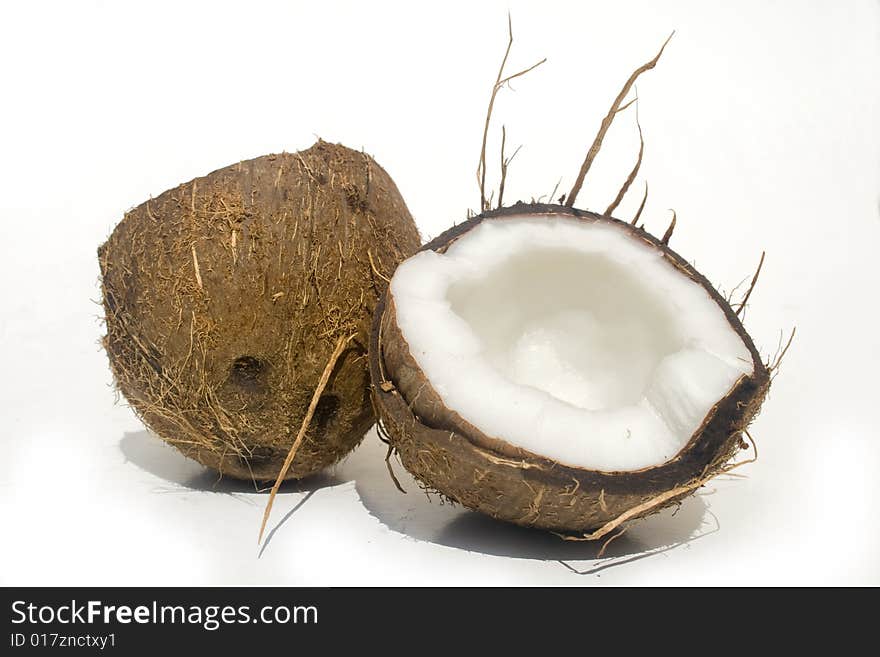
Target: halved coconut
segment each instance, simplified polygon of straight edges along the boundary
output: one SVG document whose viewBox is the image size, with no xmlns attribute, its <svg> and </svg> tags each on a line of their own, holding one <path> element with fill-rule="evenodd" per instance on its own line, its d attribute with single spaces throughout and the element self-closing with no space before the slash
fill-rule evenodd
<svg viewBox="0 0 880 657">
<path fill-rule="evenodd" d="M 743 445 L 742 432 L 759 408 L 769 386 L 769 373 L 736 314 L 706 279 L 666 245 L 643 230 L 621 221 L 562 206 L 520 204 L 476 217 L 445 232 L 399 266 L 375 313 L 370 354 L 374 399 L 383 425 L 404 466 L 427 486 L 468 507 L 514 523 L 562 531 L 586 531 L 649 513 L 680 499 L 722 468 Z"/>
</svg>

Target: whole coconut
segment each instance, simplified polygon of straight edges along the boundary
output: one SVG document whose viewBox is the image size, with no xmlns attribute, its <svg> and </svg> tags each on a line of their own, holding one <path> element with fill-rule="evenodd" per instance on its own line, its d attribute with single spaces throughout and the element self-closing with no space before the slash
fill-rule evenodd
<svg viewBox="0 0 880 657">
<path fill-rule="evenodd" d="M 182 453 L 222 473 L 241 479 L 274 480 L 279 473 L 330 356 L 340 338 L 354 335 L 337 361 L 287 476 L 299 479 L 337 462 L 358 444 L 373 421 L 366 356 L 371 315 L 396 264 L 419 248 L 420 239 L 412 218 L 392 179 L 368 154 L 320 141 L 300 153 L 269 155 L 231 165 L 166 192 L 128 212 L 99 252 L 107 333 L 104 344 L 118 388 L 147 426 Z"/>
</svg>

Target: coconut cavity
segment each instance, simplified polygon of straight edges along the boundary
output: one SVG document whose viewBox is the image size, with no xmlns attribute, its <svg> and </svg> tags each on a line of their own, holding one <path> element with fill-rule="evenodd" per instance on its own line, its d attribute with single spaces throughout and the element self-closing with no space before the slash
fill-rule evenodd
<svg viewBox="0 0 880 657">
<path fill-rule="evenodd" d="M 417 249 L 420 241 L 412 218 L 392 179 L 369 155 L 320 141 L 306 151 L 265 156 L 226 167 L 161 194 L 128 212 L 99 251 L 107 332 L 104 343 L 117 386 L 139 416 L 155 433 L 190 457 L 225 474 L 244 479 L 275 480 L 302 422 L 316 387 L 336 344 L 350 337 L 316 406 L 307 432 L 287 477 L 304 477 L 338 461 L 356 446 L 375 419 L 370 401 L 366 353 L 371 315 L 397 263 Z"/>
<path fill-rule="evenodd" d="M 601 527 L 623 516 L 634 518 L 676 501 L 720 469 L 743 445 L 742 432 L 759 408 L 770 379 L 748 335 L 726 301 L 687 262 L 645 231 L 613 219 L 561 206 L 519 205 L 479 216 L 449 230 L 399 267 L 374 319 L 371 369 L 376 403 L 384 427 L 404 466 L 427 486 L 467 506 L 518 524 L 579 532 Z"/>
<path fill-rule="evenodd" d="M 609 222 L 586 222 L 560 215 L 510 215 L 501 220 L 488 219 L 449 245 L 445 252 L 423 251 L 404 263 L 395 273 L 390 290 L 399 329 L 415 360 L 445 405 L 487 435 L 500 436 L 513 445 L 568 465 L 606 471 L 630 470 L 659 465 L 673 457 L 687 443 L 716 402 L 730 392 L 738 378 L 755 370 L 747 347 L 704 288 L 677 270 L 662 254 L 624 228 Z"/>
</svg>

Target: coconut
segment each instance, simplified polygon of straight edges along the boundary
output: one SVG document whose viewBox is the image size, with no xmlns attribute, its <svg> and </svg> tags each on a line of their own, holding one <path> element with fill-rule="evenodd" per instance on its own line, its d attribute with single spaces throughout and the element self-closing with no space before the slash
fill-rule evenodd
<svg viewBox="0 0 880 657">
<path fill-rule="evenodd" d="M 476 216 L 442 234 L 400 265 L 375 313 L 371 337 L 370 362 L 373 395 L 384 432 L 403 464 L 423 485 L 467 507 L 516 524 L 595 538 L 625 522 L 676 503 L 720 471 L 745 444 L 743 431 L 758 411 L 770 385 L 770 374 L 733 308 L 696 269 L 659 239 L 640 228 L 614 218 L 561 205 L 519 204 Z"/>
<path fill-rule="evenodd" d="M 366 353 L 371 315 L 395 265 L 418 248 L 420 240 L 412 218 L 392 179 L 369 155 L 321 141 L 306 151 L 265 156 L 235 164 L 174 188 L 126 213 L 99 251 L 107 334 L 103 341 L 118 388 L 149 429 L 188 456 L 228 476 L 252 480 L 276 480 L 299 428 L 308 428 L 286 476 L 299 479 L 337 462 L 357 445 L 375 419 L 370 400 Z M 324 388 L 313 405 L 311 399 L 320 385 Z"/>
</svg>

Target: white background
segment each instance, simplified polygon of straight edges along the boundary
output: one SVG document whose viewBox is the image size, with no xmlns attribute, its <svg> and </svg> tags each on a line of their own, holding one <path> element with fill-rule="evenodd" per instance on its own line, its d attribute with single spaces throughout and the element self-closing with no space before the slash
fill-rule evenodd
<svg viewBox="0 0 880 657">
<path fill-rule="evenodd" d="M 880 433 L 877 419 L 880 145 L 880 10 L 876 2 L 544 2 L 536 3 L 143 2 L 5 3 L 0 13 L 0 250 L 2 368 L 0 372 L 0 583 L 5 584 L 764 584 L 880 584 Z M 325 476 L 285 487 L 275 504 L 270 541 L 261 555 L 255 541 L 266 497 L 245 483 L 221 482 L 147 433 L 124 403 L 115 404 L 111 376 L 102 350 L 96 250 L 126 209 L 185 181 L 241 159 L 309 147 L 317 136 L 371 152 L 395 179 L 426 238 L 436 235 L 479 203 L 474 176 L 486 103 L 506 41 L 506 8 L 512 11 L 515 36 L 510 72 L 547 56 L 548 62 L 500 94 L 490 147 L 490 181 L 495 182 L 501 121 L 512 145 L 523 144 L 508 179 L 508 201 L 547 195 L 560 178 L 567 192 L 601 118 L 631 70 L 651 58 L 669 31 L 678 30 L 659 65 L 637 84 L 646 149 L 642 175 L 618 214 L 630 217 L 648 178 L 651 192 L 644 216 L 649 230 L 662 234 L 674 206 L 680 217 L 672 245 L 725 291 L 752 273 L 763 248 L 769 255 L 745 322 L 765 355 L 775 351 L 780 331 L 798 325 L 797 337 L 753 431 L 762 457 L 739 477 L 713 482 L 679 509 L 637 524 L 598 561 L 595 548 L 500 524 L 426 498 L 397 464 L 407 495 L 398 494 L 385 472 L 383 448 L 373 433 L 344 463 Z M 577 204 L 602 211 L 632 166 L 638 146 L 632 109 L 618 116 Z"/>
</svg>

